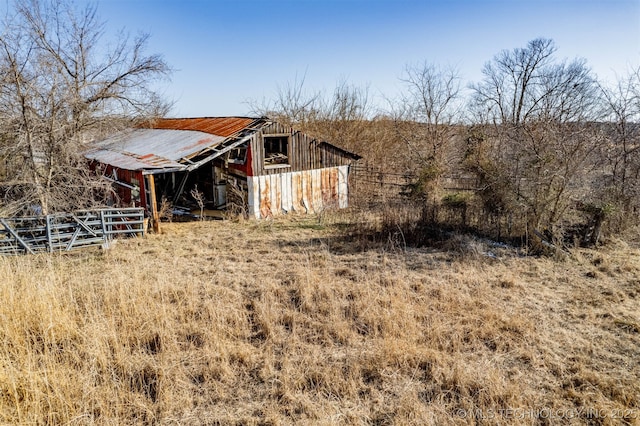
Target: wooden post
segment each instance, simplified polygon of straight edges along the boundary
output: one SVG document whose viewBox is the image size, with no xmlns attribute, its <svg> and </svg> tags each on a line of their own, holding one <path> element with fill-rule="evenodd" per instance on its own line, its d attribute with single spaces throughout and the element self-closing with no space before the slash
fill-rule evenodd
<svg viewBox="0 0 640 426">
<path fill-rule="evenodd" d="M 53 251 L 53 247 L 51 229 L 51 215 L 46 215 L 46 229 L 47 237 L 48 251 L 51 252 Z"/>
<path fill-rule="evenodd" d="M 151 213 L 152 215 L 153 229 L 154 233 L 160 233 L 160 226 L 157 205 L 155 188 L 154 175 L 150 173 L 147 177 L 147 183 L 149 187 Z"/>
</svg>

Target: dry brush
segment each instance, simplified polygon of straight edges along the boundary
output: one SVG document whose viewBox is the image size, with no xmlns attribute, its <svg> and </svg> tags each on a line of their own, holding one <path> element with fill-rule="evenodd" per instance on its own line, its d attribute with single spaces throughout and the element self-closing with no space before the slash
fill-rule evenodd
<svg viewBox="0 0 640 426">
<path fill-rule="evenodd" d="M 639 423 L 640 321 L 636 307 L 640 289 L 640 252 L 621 243 L 602 252 L 583 250 L 563 262 L 533 258 L 520 258 L 507 251 L 494 258 L 483 255 L 488 247 L 462 239 L 449 245 L 449 250 L 413 249 L 369 241 L 350 215 L 262 222 L 166 224 L 164 234 L 123 241 L 108 251 L 59 256 L 1 258 L 0 423 L 52 424 L 476 424 L 480 415 L 494 415 L 491 424 L 513 424 L 508 414 L 532 415 L 524 424 L 635 424 Z M 545 419 L 546 410 L 555 410 L 556 418 Z"/>
</svg>

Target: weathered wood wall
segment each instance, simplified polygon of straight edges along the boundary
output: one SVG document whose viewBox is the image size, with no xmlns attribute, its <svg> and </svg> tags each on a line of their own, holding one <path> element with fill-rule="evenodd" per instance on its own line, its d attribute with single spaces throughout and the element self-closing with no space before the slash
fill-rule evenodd
<svg viewBox="0 0 640 426">
<path fill-rule="evenodd" d="M 303 133 L 295 131 L 278 123 L 273 123 L 256 132 L 251 140 L 251 171 L 252 176 L 273 175 L 288 172 L 294 172 L 346 165 L 351 164 L 354 160 L 353 156 L 345 151 L 326 143 L 320 142 Z M 289 134 L 288 162 L 287 166 L 268 168 L 264 166 L 264 136 Z"/>
</svg>

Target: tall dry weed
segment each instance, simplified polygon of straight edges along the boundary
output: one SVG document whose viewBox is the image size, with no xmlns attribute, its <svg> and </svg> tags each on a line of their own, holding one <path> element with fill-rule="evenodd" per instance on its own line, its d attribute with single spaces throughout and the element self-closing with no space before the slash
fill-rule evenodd
<svg viewBox="0 0 640 426">
<path fill-rule="evenodd" d="M 505 255 L 494 258 L 464 255 L 438 248 L 390 250 L 388 243 L 356 234 L 366 229 L 343 213 L 336 217 L 279 219 L 267 222 L 208 222 L 164 225 L 164 234 L 122 241 L 110 250 L 65 255 L 0 258 L 0 334 L 0 424 L 515 424 L 637 424 L 640 368 L 637 298 L 640 293 L 640 253 L 631 247 L 617 246 L 606 252 L 582 251 L 562 262 Z"/>
</svg>

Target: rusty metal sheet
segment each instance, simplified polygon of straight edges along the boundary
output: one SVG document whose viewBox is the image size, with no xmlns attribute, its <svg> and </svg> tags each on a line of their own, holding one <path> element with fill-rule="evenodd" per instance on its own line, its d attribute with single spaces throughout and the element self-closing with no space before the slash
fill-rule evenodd
<svg viewBox="0 0 640 426">
<path fill-rule="evenodd" d="M 295 212 L 303 212 L 304 210 L 302 203 L 302 177 L 300 172 L 292 172 L 291 187 L 292 207 Z"/>
<path fill-rule="evenodd" d="M 200 151 L 205 147 L 213 147 L 225 141 L 224 137 L 193 131 L 178 132 L 169 130 L 147 129 L 133 129 L 117 133 L 105 139 L 91 143 L 85 153 L 86 158 L 123 169 L 130 170 L 174 168 L 183 168 L 187 166 L 179 163 L 180 159 Z"/>
<path fill-rule="evenodd" d="M 281 198 L 282 196 L 281 205 L 282 210 L 286 213 L 290 212 L 292 210 L 291 189 L 292 180 L 291 177 L 291 172 L 286 172 L 281 175 Z"/>
<path fill-rule="evenodd" d="M 322 202 L 323 208 L 331 205 L 331 188 L 330 175 L 331 169 L 321 169 L 321 180 L 320 182 L 322 190 L 321 189 L 322 197 Z"/>
<path fill-rule="evenodd" d="M 307 171 L 291 172 L 247 178 L 248 186 L 249 214 L 256 218 L 266 218 L 289 212 L 318 213 L 327 208 L 343 208 L 348 206 L 348 165 L 323 169 L 316 169 Z"/>
<path fill-rule="evenodd" d="M 281 193 L 280 174 L 274 174 L 269 176 L 270 177 L 271 193 L 271 207 L 272 215 L 278 215 L 281 211 Z"/>
<path fill-rule="evenodd" d="M 258 219 L 260 218 L 259 207 L 259 182 L 257 178 L 253 177 L 247 177 L 247 198 L 248 212 L 249 216 Z"/>
<path fill-rule="evenodd" d="M 311 177 L 311 181 L 313 193 L 312 198 L 312 203 L 314 207 L 314 212 L 318 213 L 322 211 L 323 207 L 322 200 L 322 180 L 321 176 L 322 170 L 320 169 L 315 169 L 310 171 Z"/>
<path fill-rule="evenodd" d="M 246 128 L 251 127 L 254 122 L 260 121 L 263 119 L 244 117 L 204 117 L 200 118 L 168 118 L 158 119 L 143 125 L 145 128 L 176 130 L 189 130 L 202 132 L 219 136 L 228 137 Z"/>
<path fill-rule="evenodd" d="M 271 197 L 270 180 L 269 176 L 259 176 L 259 182 L 260 200 L 259 207 L 260 217 L 264 218 L 272 216 L 271 201 Z"/>
<path fill-rule="evenodd" d="M 344 165 L 337 168 L 338 172 L 338 208 L 348 208 L 348 180 L 349 166 Z"/>
<path fill-rule="evenodd" d="M 338 168 L 330 168 L 329 171 L 329 176 L 330 186 L 329 191 L 331 203 L 331 207 L 338 207 L 338 190 L 339 192 L 338 183 Z"/>
<path fill-rule="evenodd" d="M 312 202 L 313 196 L 311 177 L 311 171 L 301 171 L 302 184 L 303 192 L 303 199 L 302 197 L 303 206 L 308 214 L 314 211 Z"/>
</svg>

